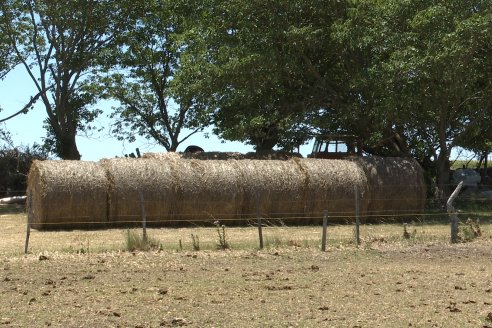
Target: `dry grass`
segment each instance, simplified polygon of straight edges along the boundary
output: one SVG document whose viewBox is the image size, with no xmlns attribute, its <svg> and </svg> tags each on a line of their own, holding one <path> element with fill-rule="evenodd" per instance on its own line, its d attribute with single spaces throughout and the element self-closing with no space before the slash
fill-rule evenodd
<svg viewBox="0 0 492 328">
<path fill-rule="evenodd" d="M 31 230 L 29 251 L 35 255 L 44 252 L 95 253 L 126 250 L 125 241 L 128 229 L 93 230 L 43 231 Z M 403 226 L 398 224 L 362 224 L 360 230 L 362 244 L 361 248 L 369 249 L 388 246 L 401 247 L 432 244 L 448 244 L 450 237 L 450 226 L 443 224 L 435 224 L 417 223 L 406 226 L 411 236 L 408 240 L 403 237 Z M 147 228 L 148 235 L 158 241 L 166 251 L 176 251 L 182 249 L 187 252 L 193 250 L 191 234 L 199 236 L 201 250 L 215 250 L 218 239 L 216 227 L 212 222 L 203 226 L 181 228 Z M 281 246 L 293 246 L 315 248 L 319 248 L 321 241 L 321 226 L 283 226 L 277 221 L 265 221 L 266 225 L 263 229 L 264 240 L 267 247 Z M 27 223 L 25 213 L 0 215 L 0 223 L 2 227 L 0 242 L 0 256 L 15 256 L 23 254 Z M 227 221 L 219 221 L 226 226 L 227 238 L 234 250 L 254 250 L 258 248 L 258 232 L 255 226 L 257 221 L 250 221 L 251 227 L 229 227 Z M 355 247 L 354 225 L 329 225 L 327 232 L 329 249 L 350 249 Z M 483 235 L 477 240 L 487 240 L 492 239 L 492 225 L 490 221 L 482 221 L 481 228 Z M 142 231 L 137 227 L 134 231 Z"/>
<path fill-rule="evenodd" d="M 471 243 L 448 245 L 449 227 L 442 225 L 420 225 L 414 239 L 407 240 L 402 237 L 402 226 L 388 225 L 362 226 L 363 243 L 358 250 L 353 243 L 353 231 L 351 226 L 330 226 L 328 232 L 330 243 L 327 253 L 319 251 L 320 227 L 276 227 L 264 228 L 265 238 L 278 242 L 262 251 L 257 251 L 257 231 L 253 228 L 225 228 L 233 250 L 215 251 L 217 228 L 148 229 L 148 235 L 163 243 L 164 250 L 152 252 L 123 252 L 126 230 L 47 232 L 32 231 L 29 255 L 23 255 L 26 222 L 23 214 L 1 216 L 0 263 L 0 324 L 9 327 L 148 327 L 170 326 L 208 327 L 479 327 L 492 325 L 486 318 L 492 310 L 492 228 L 490 224 L 482 225 L 483 237 Z M 192 252 L 191 233 L 199 236 L 202 251 Z M 180 238 L 183 245 L 183 252 L 178 247 Z"/>
<path fill-rule="evenodd" d="M 239 224 L 242 215 L 254 216 L 257 210 L 257 197 L 261 198 L 258 205 L 263 216 L 311 216 L 315 213 L 319 215 L 324 209 L 340 215 L 354 215 L 354 187 L 357 186 L 363 195 L 368 188 L 364 173 L 358 164 L 348 161 L 304 160 L 214 160 L 180 159 L 175 155 L 168 155 L 161 159 L 151 158 L 137 159 L 119 159 L 105 160 L 100 163 L 107 172 L 110 182 L 109 203 L 109 222 L 118 222 L 131 220 L 140 216 L 139 192 L 143 193 L 148 221 L 159 221 L 161 225 L 179 225 L 179 221 L 196 220 L 236 219 Z M 361 206 L 362 215 L 367 206 Z M 310 223 L 303 219 L 298 219 L 304 223 Z"/>
<path fill-rule="evenodd" d="M 66 226 L 74 227 L 81 226 L 88 227 L 90 222 L 106 222 L 107 218 L 106 208 L 108 185 L 105 171 L 95 162 L 81 161 L 35 161 L 31 167 L 28 178 L 28 198 L 33 219 L 33 225 L 40 229 L 55 224 L 59 227 Z"/>
<path fill-rule="evenodd" d="M 98 163 L 75 161 L 39 161 L 34 163 L 30 172 L 28 191 L 34 225 L 39 229 L 48 229 L 105 226 L 117 224 L 123 226 L 139 219 L 144 204 L 147 220 L 163 226 L 189 225 L 190 220 L 235 220 L 239 225 L 245 217 L 255 217 L 257 210 L 265 217 L 290 217 L 291 221 L 303 224 L 317 222 L 325 209 L 334 217 L 344 218 L 355 215 L 354 194 L 357 189 L 360 196 L 359 212 L 362 217 L 406 213 L 417 214 L 421 212 L 425 197 L 421 171 L 417 163 L 405 159 L 385 158 L 362 158 L 355 161 L 307 159 L 271 160 L 244 159 L 240 160 L 206 160 L 183 158 L 178 154 L 170 153 L 158 158 L 120 159 L 107 159 Z"/>
<path fill-rule="evenodd" d="M 418 162 L 410 158 L 399 158 L 368 156 L 370 157 L 357 157 L 355 160 L 364 171 L 369 185 L 368 206 L 368 211 L 369 215 L 400 215 L 406 213 L 423 213 L 426 194 L 426 187 L 423 177 L 423 171 Z"/>
</svg>

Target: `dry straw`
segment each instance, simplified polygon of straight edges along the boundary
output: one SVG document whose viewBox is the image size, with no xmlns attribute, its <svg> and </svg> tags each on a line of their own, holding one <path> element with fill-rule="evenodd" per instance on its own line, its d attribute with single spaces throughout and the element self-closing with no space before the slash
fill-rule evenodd
<svg viewBox="0 0 492 328">
<path fill-rule="evenodd" d="M 98 227 L 107 221 L 107 202 L 108 182 L 105 171 L 97 163 L 78 161 L 35 161 L 31 167 L 28 178 L 28 187 L 27 191 L 32 219 L 32 227 L 36 229 L 65 228 L 91 228 Z"/>
<path fill-rule="evenodd" d="M 337 217 L 346 220 L 355 217 L 355 190 L 358 190 L 360 197 L 360 210 L 359 214 L 362 216 L 366 215 L 368 204 L 369 184 L 364 172 L 360 166 L 353 162 L 342 160 L 330 160 L 307 159 L 303 160 L 297 160 L 308 181 L 305 199 L 305 205 L 308 210 L 307 212 L 312 216 L 317 216 L 325 210 L 332 219 Z"/>
<path fill-rule="evenodd" d="M 419 164 L 413 159 L 407 158 L 359 157 L 355 160 L 364 171 L 369 183 L 369 202 L 367 211 L 369 216 L 377 218 L 382 217 L 401 216 L 407 214 L 411 216 L 422 213 L 425 205 L 426 186 L 423 177 L 423 171 Z"/>
<path fill-rule="evenodd" d="M 154 159 L 169 160 L 173 160 L 180 159 L 183 155 L 182 153 L 172 152 L 168 152 L 164 153 L 144 153 L 142 156 L 142 158 L 149 159 Z"/>
<path fill-rule="evenodd" d="M 155 221 L 172 224 L 177 221 L 210 220 L 235 217 L 239 208 L 238 203 L 241 197 L 237 172 L 230 169 L 230 163 L 221 161 L 208 161 L 171 159 L 161 160 L 153 158 L 144 158 L 140 159 L 119 159 L 105 160 L 100 163 L 107 172 L 110 181 L 109 202 L 109 221 L 114 222 L 122 222 L 139 220 L 141 208 L 139 193 L 143 194 L 145 210 L 148 222 Z"/>
<path fill-rule="evenodd" d="M 113 224 L 135 224 L 140 221 L 141 209 L 140 194 L 144 200 L 144 207 L 148 222 L 161 225 L 174 225 L 186 222 L 225 220 L 229 223 L 245 223 L 244 218 L 254 219 L 257 213 L 268 218 L 290 218 L 289 223 L 312 223 L 314 217 L 321 217 L 326 209 L 331 217 L 353 218 L 355 214 L 355 188 L 360 192 L 360 216 L 371 214 L 385 214 L 403 211 L 414 212 L 422 209 L 425 193 L 421 170 L 417 163 L 404 159 L 363 158 L 354 161 L 346 160 L 295 159 L 285 160 L 261 160 L 253 159 L 203 160 L 182 158 L 180 154 L 146 155 L 143 159 L 107 159 L 99 163 L 85 162 L 55 161 L 38 162 L 34 164 L 29 177 L 29 189 L 36 228 L 45 228 L 44 224 L 55 223 L 74 224 L 82 220 L 86 222 L 109 222 Z"/>
<path fill-rule="evenodd" d="M 250 152 L 245 154 L 237 152 L 208 152 L 186 153 L 180 153 L 173 152 L 169 153 L 144 153 L 142 157 L 144 158 L 165 159 L 177 159 L 181 158 L 186 159 L 211 160 L 242 160 L 246 159 L 255 160 L 288 160 L 294 158 L 303 158 L 300 154 L 296 153 L 278 152 L 266 152 L 262 153 Z"/>
</svg>

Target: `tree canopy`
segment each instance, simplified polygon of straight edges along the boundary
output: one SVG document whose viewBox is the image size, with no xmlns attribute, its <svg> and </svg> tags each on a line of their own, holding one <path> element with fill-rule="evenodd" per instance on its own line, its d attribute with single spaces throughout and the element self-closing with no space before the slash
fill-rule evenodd
<svg viewBox="0 0 492 328">
<path fill-rule="evenodd" d="M 9 42 L 9 46 L 13 49 L 15 60 L 24 67 L 37 91 L 33 96 L 34 100 L 40 99 L 47 114 L 45 124 L 47 131 L 47 143 L 58 156 L 64 159 L 80 159 L 75 139 L 77 132 L 85 130 L 87 126 L 100 112 L 91 108 L 98 96 L 90 89 L 91 76 L 110 54 L 110 49 L 116 42 L 118 36 L 127 27 L 130 7 L 122 2 L 95 0 L 76 0 L 69 3 L 52 1 L 28 0 L 5 0 L 0 4 L 3 15 L 1 20 L 2 34 Z"/>
<path fill-rule="evenodd" d="M 362 77 L 353 74 L 355 93 L 364 105 L 368 105 L 372 116 L 376 115 L 384 126 L 379 133 L 383 132 L 385 128 L 401 134 L 405 139 L 411 153 L 423 163 L 424 157 L 434 157 L 437 170 L 438 181 L 442 189 L 449 179 L 449 157 L 453 148 L 457 146 L 464 146 L 477 129 L 484 129 L 484 119 L 491 117 L 492 81 L 492 60 L 487 54 L 492 48 L 492 15 L 490 2 L 482 1 L 465 2 L 456 0 L 439 3 L 428 1 L 389 1 L 375 5 L 373 1 L 358 1 L 351 11 L 348 19 L 340 24 L 339 35 L 341 41 L 348 42 L 350 52 L 367 55 L 361 68 Z M 351 115 L 357 117 L 357 112 L 353 111 Z"/>
<path fill-rule="evenodd" d="M 228 1 L 223 0 L 187 1 L 154 0 L 136 4 L 124 1 L 79 0 L 69 3 L 34 0 L 3 0 L 0 39 L 0 54 L 6 54 L 0 65 L 0 72 L 5 72 L 17 62 L 24 66 L 37 89 L 34 101 L 40 99 L 47 111 L 47 127 L 54 150 L 61 158 L 80 158 L 75 143 L 75 134 L 89 127 L 91 122 L 100 112 L 93 108 L 100 96 L 115 98 L 119 103 L 110 114 L 118 137 L 133 140 L 137 134 L 152 139 L 173 152 L 184 139 L 210 124 L 220 138 L 250 143 L 259 151 L 281 148 L 290 151 L 317 133 L 349 134 L 356 137 L 367 153 L 386 156 L 412 156 L 436 176 L 442 191 L 449 180 L 449 158 L 453 148 L 464 147 L 482 155 L 491 151 L 492 131 L 488 123 L 492 115 L 492 2 L 483 0 L 438 2 L 429 0 L 349 1 L 310 0 Z M 96 86 L 95 81 L 104 83 L 102 88 Z"/>
<path fill-rule="evenodd" d="M 200 92 L 208 95 L 208 102 L 213 111 L 216 133 L 225 139 L 243 141 L 254 145 L 257 150 L 271 150 L 275 145 L 290 148 L 305 141 L 310 127 L 307 112 L 330 103 L 337 95 L 337 81 L 333 78 L 337 69 L 336 54 L 330 38 L 330 24 L 343 13 L 343 4 L 330 1 L 228 1 L 214 0 L 200 7 L 201 13 L 195 27 L 187 35 L 192 41 L 183 63 L 189 66 L 186 72 L 190 74 L 201 74 L 209 83 L 200 83 Z"/>
<path fill-rule="evenodd" d="M 174 78 L 180 68 L 180 57 L 183 50 L 187 45 L 180 37 L 186 26 L 186 17 L 178 15 L 178 7 L 174 1 L 146 1 L 143 7 L 145 14 L 137 18 L 136 22 L 122 38 L 124 45 L 116 56 L 116 68 L 104 82 L 106 96 L 117 100 L 119 104 L 111 115 L 115 120 L 112 131 L 121 139 L 135 140 L 136 135 L 144 136 L 157 142 L 168 151 L 175 151 L 180 144 L 193 134 L 203 129 L 208 123 L 207 115 L 203 104 L 199 102 L 196 96 L 187 91 L 188 81 L 182 80 L 177 85 Z M 187 129 L 183 137 L 183 129 Z"/>
</svg>

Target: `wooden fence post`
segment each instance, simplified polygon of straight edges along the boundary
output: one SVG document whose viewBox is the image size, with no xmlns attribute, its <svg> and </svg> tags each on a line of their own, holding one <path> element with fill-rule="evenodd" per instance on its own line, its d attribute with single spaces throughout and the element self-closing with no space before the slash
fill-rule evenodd
<svg viewBox="0 0 492 328">
<path fill-rule="evenodd" d="M 27 200 L 27 228 L 26 232 L 25 249 L 25 254 L 29 253 L 28 252 L 28 249 L 30 236 L 30 232 L 32 220 L 32 210 L 31 212 L 32 206 L 32 198 L 30 194 Z"/>
<path fill-rule="evenodd" d="M 321 249 L 324 253 L 326 251 L 326 247 L 327 229 L 327 221 L 328 217 L 326 209 L 324 212 L 323 220 L 322 237 L 322 242 Z"/>
<path fill-rule="evenodd" d="M 260 210 L 260 192 L 258 191 L 256 191 L 256 207 L 257 211 L 256 214 L 257 218 L 257 222 L 259 238 L 259 245 L 260 249 L 263 249 L 264 246 L 263 241 L 262 226 L 262 222 Z"/>
<path fill-rule="evenodd" d="M 447 212 L 449 213 L 451 220 L 451 243 L 458 243 L 458 220 L 455 208 L 454 209 L 453 203 L 455 199 L 458 195 L 461 190 L 463 183 L 463 181 L 461 181 L 453 192 L 449 198 L 447 202 Z"/>
<path fill-rule="evenodd" d="M 143 193 L 140 190 L 139 194 L 140 198 L 141 211 L 141 215 L 143 231 L 143 240 L 146 241 L 147 241 L 146 221 L 146 215 L 145 210 Z"/>
<path fill-rule="evenodd" d="M 360 202 L 359 191 L 356 185 L 354 192 L 355 190 L 355 213 L 356 221 L 355 234 L 357 246 L 361 245 L 360 244 Z"/>
</svg>

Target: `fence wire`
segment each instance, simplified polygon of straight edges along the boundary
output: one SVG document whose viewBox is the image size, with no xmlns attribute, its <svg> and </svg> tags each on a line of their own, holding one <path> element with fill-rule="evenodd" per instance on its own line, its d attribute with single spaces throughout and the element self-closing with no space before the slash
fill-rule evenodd
<svg viewBox="0 0 492 328">
<path fill-rule="evenodd" d="M 168 227 L 169 221 L 148 222 L 146 233 L 158 246 L 159 250 L 180 251 L 194 251 L 197 247 L 192 235 L 199 240 L 198 250 L 213 250 L 218 248 L 220 228 L 223 224 L 229 245 L 234 249 L 258 249 L 259 243 L 257 224 L 259 218 L 252 216 L 219 220 L 177 220 L 181 225 L 177 227 Z M 46 230 L 31 229 L 28 251 L 32 253 L 51 252 L 65 252 L 86 253 L 106 251 L 119 251 L 128 249 L 127 241 L 130 230 L 141 236 L 142 226 L 141 216 L 128 216 L 125 220 L 117 223 L 99 222 L 100 226 L 90 223 L 91 229 L 84 229 L 84 218 L 79 218 L 82 225 L 75 230 L 58 229 L 56 224 Z M 360 227 L 360 239 L 363 247 L 393 243 L 407 245 L 449 242 L 450 236 L 449 217 L 445 211 L 422 213 L 412 218 L 407 215 L 401 217 L 395 216 L 388 217 L 378 216 L 378 222 L 362 221 Z M 276 217 L 262 218 L 261 222 L 264 248 L 293 247 L 302 247 L 321 248 L 322 216 L 307 217 L 301 216 L 293 217 Z M 16 214 L 1 214 L 0 219 L 2 229 L 0 233 L 0 254 L 19 254 L 23 253 L 27 227 L 27 216 L 24 212 Z M 327 227 L 327 249 L 356 247 L 355 230 L 355 218 L 347 216 L 344 223 L 329 217 Z M 469 230 L 464 238 L 470 238 L 469 234 L 478 233 L 468 220 L 480 220 L 477 226 L 480 233 L 479 239 L 492 240 L 492 211 L 472 212 L 458 212 L 461 228 Z M 299 219 L 312 219 L 311 223 L 299 225 Z M 70 220 L 61 224 L 72 224 L 77 221 Z"/>
<path fill-rule="evenodd" d="M 174 203 L 163 194 L 146 197 L 120 197 L 114 202 L 88 195 L 88 201 L 81 202 L 73 197 L 66 198 L 66 191 L 60 193 L 60 202 L 49 203 L 46 215 L 48 219 L 37 218 L 36 209 L 31 206 L 32 225 L 28 225 L 25 205 L 13 205 L 0 207 L 0 254 L 21 252 L 28 226 L 32 228 L 29 252 L 52 251 L 83 252 L 126 249 L 125 243 L 129 229 L 140 230 L 145 222 L 149 236 L 158 240 L 159 248 L 174 250 L 191 250 L 195 249 L 191 236 L 199 236 L 202 249 L 213 249 L 217 246 L 218 232 L 217 227 L 224 225 L 233 248 L 258 248 L 258 219 L 261 218 L 265 247 L 291 246 L 296 247 L 319 247 L 321 242 L 323 217 L 327 215 L 327 233 L 328 247 L 354 246 L 356 242 L 354 228 L 357 215 L 356 197 L 349 194 L 338 197 L 333 201 L 324 196 L 306 200 L 302 193 L 283 198 L 265 195 L 248 199 L 246 204 L 230 204 L 235 201 L 234 194 L 227 200 L 212 198 L 206 201 L 188 194 L 186 202 L 182 199 Z M 362 244 L 397 242 L 408 243 L 450 242 L 449 216 L 444 205 L 444 199 L 435 198 L 427 202 L 425 210 L 421 211 L 406 205 L 422 198 L 416 195 L 400 194 L 396 185 L 378 194 L 387 192 L 391 197 L 370 197 L 371 202 L 385 204 L 380 210 L 368 202 L 368 196 L 362 193 L 359 200 L 360 238 Z M 463 238 L 469 238 L 471 234 L 479 234 L 478 238 L 491 239 L 492 205 L 490 191 L 480 191 L 474 192 L 465 192 L 460 195 L 455 205 L 461 225 Z M 50 214 L 57 218 L 49 220 Z"/>
</svg>

